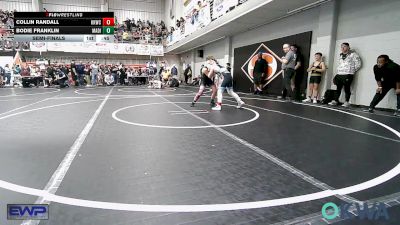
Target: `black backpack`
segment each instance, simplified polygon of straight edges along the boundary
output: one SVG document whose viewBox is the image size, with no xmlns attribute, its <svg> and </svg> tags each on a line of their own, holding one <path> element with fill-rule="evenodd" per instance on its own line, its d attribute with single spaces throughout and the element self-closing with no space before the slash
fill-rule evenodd
<svg viewBox="0 0 400 225">
<path fill-rule="evenodd" d="M 170 82 L 170 87 L 179 87 L 179 81 L 177 79 L 173 78 L 172 78 Z"/>
<path fill-rule="evenodd" d="M 326 90 L 322 100 L 321 103 L 323 104 L 327 104 L 333 100 L 334 100 L 335 91 L 337 90 L 327 89 L 329 90 Z"/>
</svg>

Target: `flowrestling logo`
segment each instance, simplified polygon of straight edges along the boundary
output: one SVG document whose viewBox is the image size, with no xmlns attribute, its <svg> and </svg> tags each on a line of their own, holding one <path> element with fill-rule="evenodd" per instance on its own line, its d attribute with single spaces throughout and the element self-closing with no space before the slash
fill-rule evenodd
<svg viewBox="0 0 400 225">
<path fill-rule="evenodd" d="M 324 218 L 328 220 L 340 219 L 345 220 L 350 219 L 354 219 L 358 218 L 360 220 L 389 220 L 389 215 L 387 210 L 387 206 L 383 203 L 379 203 L 375 202 L 370 204 L 365 203 L 361 204 L 357 203 L 344 203 L 339 206 L 332 202 L 329 202 L 324 204 L 321 211 Z"/>
<path fill-rule="evenodd" d="M 48 220 L 49 218 L 49 205 L 45 204 L 8 204 L 7 207 L 7 219 L 10 220 Z"/>
<path fill-rule="evenodd" d="M 248 59 L 243 65 L 241 68 L 245 75 L 249 78 L 252 83 L 253 81 L 253 73 L 255 64 L 258 58 L 258 53 L 262 51 L 262 56 L 268 63 L 268 67 L 266 71 L 264 72 L 266 75 L 265 80 L 268 82 L 265 82 L 264 86 L 268 85 L 271 82 L 282 73 L 282 71 L 278 71 L 278 61 L 280 60 L 278 56 L 264 44 L 260 44 L 260 45 L 256 50 Z"/>
</svg>

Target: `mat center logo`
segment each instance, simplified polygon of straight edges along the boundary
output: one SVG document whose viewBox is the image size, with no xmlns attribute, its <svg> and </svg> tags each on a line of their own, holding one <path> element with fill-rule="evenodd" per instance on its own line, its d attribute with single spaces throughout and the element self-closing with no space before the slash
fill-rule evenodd
<svg viewBox="0 0 400 225">
<path fill-rule="evenodd" d="M 266 85 L 276 78 L 281 72 L 277 73 L 278 71 L 278 61 L 279 59 L 276 54 L 265 45 L 261 44 L 256 50 L 248 59 L 246 62 L 241 68 L 245 75 L 253 82 L 253 73 L 256 61 L 258 60 L 258 53 L 262 51 L 262 58 L 266 60 L 268 63 L 268 67 L 266 71 L 264 72 L 266 75 L 264 79 L 267 80 L 267 81 L 264 86 Z"/>
</svg>

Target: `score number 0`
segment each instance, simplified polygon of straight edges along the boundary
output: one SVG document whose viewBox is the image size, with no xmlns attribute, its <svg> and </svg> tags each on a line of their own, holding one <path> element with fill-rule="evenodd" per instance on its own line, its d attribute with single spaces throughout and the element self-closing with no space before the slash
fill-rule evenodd
<svg viewBox="0 0 400 225">
<path fill-rule="evenodd" d="M 102 26 L 114 26 L 114 18 L 103 18 L 103 22 Z"/>
</svg>

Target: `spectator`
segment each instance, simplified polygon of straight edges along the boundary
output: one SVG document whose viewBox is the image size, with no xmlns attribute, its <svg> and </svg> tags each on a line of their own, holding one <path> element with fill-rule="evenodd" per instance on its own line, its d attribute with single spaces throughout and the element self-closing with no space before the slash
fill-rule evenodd
<svg viewBox="0 0 400 225">
<path fill-rule="evenodd" d="M 43 77 L 41 73 L 41 71 L 39 67 L 32 67 L 31 71 L 31 76 L 33 76 L 33 81 L 34 85 L 38 88 L 41 82 L 43 82 Z"/>
<path fill-rule="evenodd" d="M 71 78 L 73 82 L 73 83 L 75 86 L 79 86 L 79 85 L 77 81 L 77 75 L 75 62 L 76 61 L 72 60 L 70 66 L 71 74 Z"/>
<path fill-rule="evenodd" d="M 185 19 L 182 17 L 181 17 L 179 22 L 180 22 L 181 35 L 182 34 L 184 34 L 185 30 Z"/>
<path fill-rule="evenodd" d="M 394 62 L 386 55 L 380 55 L 377 59 L 377 64 L 373 68 L 374 73 L 378 88 L 377 87 L 376 93 L 373 99 L 370 104 L 368 111 L 372 113 L 378 104 L 393 87 L 397 96 L 397 109 L 394 114 L 396 116 L 400 116 L 400 66 Z"/>
<path fill-rule="evenodd" d="M 0 88 L 3 87 L 3 81 L 4 79 L 3 78 L 5 74 L 5 72 L 4 68 L 0 66 Z"/>
<path fill-rule="evenodd" d="M 128 17 L 124 22 L 126 27 L 128 31 L 131 31 L 131 21 Z"/>
<path fill-rule="evenodd" d="M 100 86 L 104 86 L 104 74 L 105 70 L 104 65 L 99 65 L 99 71 L 97 79 L 97 85 Z"/>
<path fill-rule="evenodd" d="M 188 84 L 188 80 L 192 77 L 192 70 L 190 64 L 187 64 L 187 66 L 184 72 L 185 82 L 187 84 Z"/>
<path fill-rule="evenodd" d="M 53 80 L 55 79 L 54 70 L 53 66 L 51 65 L 50 64 L 47 68 L 46 73 L 45 83 L 45 87 L 48 87 L 53 85 Z M 46 85 L 46 80 L 49 83 L 47 84 Z"/>
<path fill-rule="evenodd" d="M 339 97 L 341 93 L 343 86 L 345 91 L 345 102 L 342 107 L 350 107 L 349 99 L 350 101 L 351 92 L 350 88 L 354 78 L 354 74 L 361 68 L 361 60 L 359 56 L 355 51 L 351 51 L 348 43 L 341 43 L 341 50 L 342 52 L 338 61 L 337 74 L 334 78 L 334 83 L 337 87 L 335 94 L 334 100 L 332 100 L 328 105 L 338 105 L 339 101 Z"/>
<path fill-rule="evenodd" d="M 16 67 L 14 69 L 14 75 L 20 75 L 21 70 L 20 65 L 16 65 Z"/>
<path fill-rule="evenodd" d="M 85 70 L 84 68 L 85 73 L 85 77 L 84 77 L 86 84 L 86 85 L 90 86 L 91 82 L 91 73 L 90 62 L 87 62 L 87 64 L 85 64 Z"/>
<path fill-rule="evenodd" d="M 114 77 L 109 73 L 110 74 L 106 74 L 105 77 L 105 84 L 108 86 L 113 86 L 114 84 Z"/>
<path fill-rule="evenodd" d="M 127 31 L 128 30 L 124 30 L 122 34 L 122 40 L 123 42 L 127 42 L 128 40 L 129 35 Z"/>
<path fill-rule="evenodd" d="M 90 66 L 91 72 L 91 82 L 92 86 L 95 86 L 97 83 L 97 79 L 99 72 L 99 66 L 95 60 L 94 63 Z"/>
<path fill-rule="evenodd" d="M 6 86 L 9 86 L 10 85 L 11 77 L 11 69 L 9 68 L 9 64 L 6 64 L 4 68 L 4 78 L 6 81 Z"/>
<path fill-rule="evenodd" d="M 61 63 L 60 69 L 64 74 L 68 76 L 69 72 L 70 71 L 68 67 L 66 67 L 64 63 L 62 65 Z"/>
<path fill-rule="evenodd" d="M 67 84 L 68 79 L 67 75 L 64 73 L 62 69 L 58 68 L 58 70 L 57 68 L 55 72 L 56 74 L 56 78 L 57 82 L 60 87 L 60 88 L 69 87 L 68 82 Z"/>
<path fill-rule="evenodd" d="M 162 78 L 164 82 L 164 83 L 168 82 L 168 81 L 171 76 L 171 72 L 169 68 L 168 67 L 164 69 L 162 73 Z"/>
<path fill-rule="evenodd" d="M 170 71 L 172 76 L 176 78 L 178 75 L 178 70 L 175 64 L 172 65 L 174 66 L 172 66 Z"/>
<path fill-rule="evenodd" d="M 258 53 L 258 58 L 255 63 L 253 71 L 253 75 L 254 89 L 254 94 L 261 94 L 262 92 L 262 81 L 264 77 L 265 79 L 265 73 L 267 72 L 268 68 L 268 62 L 264 59 L 263 58 L 263 53 L 261 52 Z"/>
<path fill-rule="evenodd" d="M 299 101 L 301 100 L 301 90 L 300 90 L 304 75 L 304 60 L 302 55 L 297 45 L 293 44 L 292 46 L 291 44 L 291 49 L 295 54 L 296 61 L 295 68 L 295 74 L 291 81 L 291 86 L 294 94 L 294 98 Z"/>
<path fill-rule="evenodd" d="M 119 72 L 120 74 L 120 83 L 121 85 L 125 85 L 126 73 L 126 68 L 122 66 L 124 65 L 120 64 Z"/>
<path fill-rule="evenodd" d="M 77 77 L 79 84 L 79 85 L 84 86 L 84 81 L 85 67 L 82 62 L 81 60 L 77 66 L 76 64 L 76 69 Z"/>
<path fill-rule="evenodd" d="M 114 84 L 116 85 L 118 82 L 118 67 L 115 65 L 111 65 L 111 73 L 114 78 Z"/>
<path fill-rule="evenodd" d="M 23 88 L 24 87 L 30 87 L 31 80 L 30 78 L 31 72 L 30 68 L 26 65 L 25 65 L 21 67 L 21 71 L 20 74 Z M 14 84 L 16 80 L 17 79 L 14 79 Z"/>
<path fill-rule="evenodd" d="M 326 69 L 325 63 L 322 60 L 322 53 L 317 52 L 319 53 L 315 53 L 314 58 L 315 56 L 315 61 L 311 64 L 307 70 L 310 74 L 309 83 L 309 92 L 310 96 L 303 100 L 303 102 L 308 103 L 310 102 L 317 103 L 319 85 L 321 81 L 321 78 Z"/>
<path fill-rule="evenodd" d="M 165 68 L 165 63 L 163 60 L 160 65 L 159 75 L 161 75 L 163 71 Z"/>
<path fill-rule="evenodd" d="M 194 7 L 192 11 L 191 19 L 191 23 L 193 26 L 193 24 L 198 22 L 198 19 L 199 13 L 202 7 L 202 2 L 200 1 L 198 1 L 196 5 Z"/>
<path fill-rule="evenodd" d="M 284 51 L 286 55 L 282 57 L 282 67 L 284 79 L 283 82 L 282 99 L 286 99 L 287 94 L 289 93 L 289 95 L 292 99 L 294 97 L 293 94 L 293 90 L 291 85 L 291 81 L 295 73 L 296 57 L 295 53 L 290 49 L 290 45 L 288 44 L 284 44 L 283 47 L 283 51 Z"/>
</svg>

